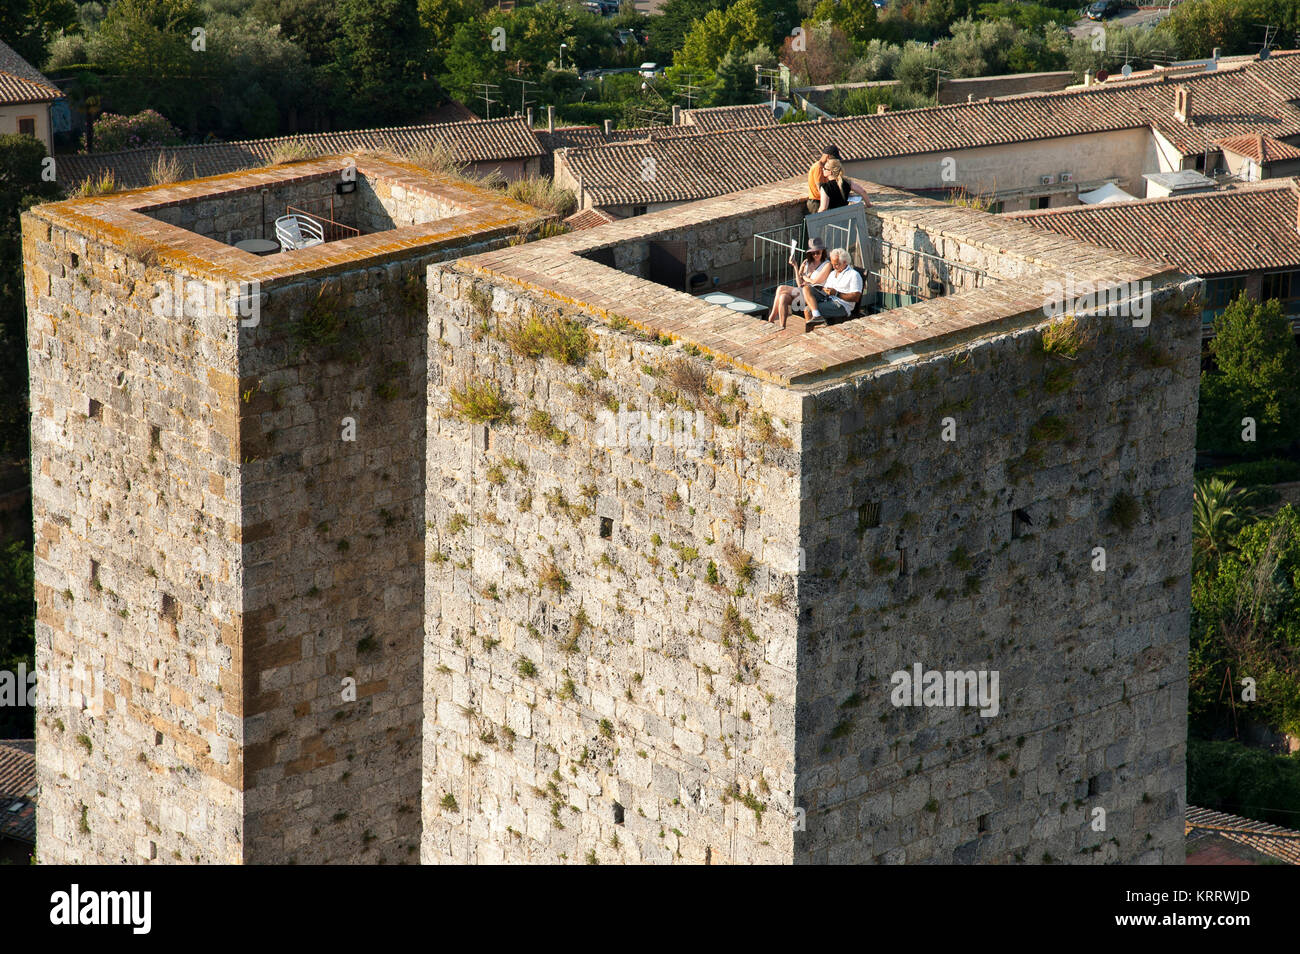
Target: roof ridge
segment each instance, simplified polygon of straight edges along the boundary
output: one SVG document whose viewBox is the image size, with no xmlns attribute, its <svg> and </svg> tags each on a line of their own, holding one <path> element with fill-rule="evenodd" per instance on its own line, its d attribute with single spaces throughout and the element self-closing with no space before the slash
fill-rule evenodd
<svg viewBox="0 0 1300 954">
<path fill-rule="evenodd" d="M 174 150 L 209 149 L 217 147 L 235 147 L 298 141 L 334 136 L 345 136 L 371 134 L 398 134 L 411 131 L 441 129 L 462 126 L 500 125 L 513 122 L 526 123 L 526 117 L 513 116 L 494 119 L 460 120 L 446 123 L 413 124 L 408 126 L 374 127 L 362 129 L 301 133 L 247 140 L 224 140 L 201 143 L 184 143 L 173 146 L 141 146 L 130 149 L 108 152 L 78 153 L 74 155 L 107 160 L 120 157 L 140 154 L 152 150 Z M 530 133 L 534 133 L 531 127 L 527 127 Z"/>
<path fill-rule="evenodd" d="M 1136 204 L 1147 207 L 1180 202 L 1187 202 L 1250 193 L 1280 191 L 1294 187 L 1295 177 L 1282 177 L 1246 183 L 1229 188 L 1187 194 L 1138 199 L 1134 202 L 1096 203 L 1077 206 L 1067 206 L 1038 210 L 1026 210 L 1007 213 L 1006 217 L 1020 219 L 1043 218 L 1095 212 L 1100 209 L 1132 207 Z"/>
</svg>

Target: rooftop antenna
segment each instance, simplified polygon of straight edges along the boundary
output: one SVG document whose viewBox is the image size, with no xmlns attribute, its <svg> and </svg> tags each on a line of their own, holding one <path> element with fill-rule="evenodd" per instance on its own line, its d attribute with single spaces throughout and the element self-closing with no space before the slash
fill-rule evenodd
<svg viewBox="0 0 1300 954">
<path fill-rule="evenodd" d="M 491 119 L 491 105 L 499 100 L 493 98 L 495 94 L 499 93 L 500 89 L 499 85 L 495 84 L 481 83 L 474 83 L 473 87 L 475 91 L 475 98 L 481 98 L 484 103 L 486 119 Z"/>
<path fill-rule="evenodd" d="M 1266 60 L 1271 53 L 1271 48 L 1273 41 L 1276 37 L 1279 29 L 1277 26 L 1270 24 L 1261 24 L 1257 23 L 1252 25 L 1264 29 L 1264 39 L 1262 43 L 1253 43 L 1250 45 L 1260 46 L 1259 59 Z"/>
<path fill-rule="evenodd" d="M 528 97 L 529 92 L 528 87 L 537 85 L 536 81 L 514 77 L 508 79 L 509 82 L 515 82 L 520 84 L 520 115 L 526 114 L 528 106 L 535 101 L 530 100 Z"/>
<path fill-rule="evenodd" d="M 694 84 L 694 80 L 697 78 L 696 74 L 687 73 L 682 75 L 683 82 L 676 84 L 675 89 L 677 93 L 685 98 L 686 102 L 686 108 L 690 109 L 695 98 L 699 97 L 701 91 L 701 87 Z"/>
<path fill-rule="evenodd" d="M 927 71 L 936 73 L 935 106 L 939 105 L 939 91 L 941 84 L 943 75 L 952 75 L 950 71 L 942 69 L 938 67 L 929 67 Z"/>
</svg>

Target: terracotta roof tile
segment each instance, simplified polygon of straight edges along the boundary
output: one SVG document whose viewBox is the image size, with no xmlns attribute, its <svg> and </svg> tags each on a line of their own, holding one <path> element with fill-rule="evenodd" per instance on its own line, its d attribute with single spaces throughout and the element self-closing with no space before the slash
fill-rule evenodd
<svg viewBox="0 0 1300 954">
<path fill-rule="evenodd" d="M 564 220 L 565 224 L 575 231 L 593 228 L 616 221 L 618 218 L 600 209 L 588 209 L 577 212 Z"/>
<path fill-rule="evenodd" d="M 1300 137 L 1300 54 L 1287 54 L 1229 69 L 1128 82 L 1009 97 L 1000 99 L 813 122 L 683 133 L 698 127 L 682 126 L 620 131 L 627 141 L 570 149 L 561 159 L 574 174 L 580 174 L 589 197 L 595 205 L 620 205 L 693 200 L 753 188 L 805 171 L 810 160 L 828 140 L 836 143 L 847 162 L 937 152 L 1136 128 L 1154 128 L 1183 155 L 1197 155 L 1221 138 L 1260 133 L 1278 140 Z M 1188 124 L 1174 118 L 1175 88 L 1182 86 L 1190 90 L 1191 112 Z M 654 174 L 648 181 L 642 174 L 645 159 L 652 159 Z"/>
<path fill-rule="evenodd" d="M 1231 190 L 1157 199 L 1008 214 L 1007 218 L 1017 219 L 1038 228 L 1147 259 L 1166 262 L 1189 274 L 1204 276 L 1272 269 L 1300 268 L 1300 231 L 1297 227 L 1300 187 L 1294 179 L 1279 179 Z"/>
<path fill-rule="evenodd" d="M 0 802 L 11 796 L 28 796 L 34 793 L 36 787 L 34 747 L 31 740 L 2 740 L 0 744 Z M 0 804 L 0 812 L 5 807 Z"/>
<path fill-rule="evenodd" d="M 744 105 L 683 110 L 682 116 L 683 122 L 704 131 L 714 131 L 726 129 L 748 128 L 777 125 L 776 119 L 770 107 L 764 104 Z"/>
<path fill-rule="evenodd" d="M 1262 134 L 1223 138 L 1215 142 L 1223 149 L 1251 159 L 1261 164 L 1275 161 L 1300 158 L 1300 149 Z"/>
<path fill-rule="evenodd" d="M 1294 865 L 1300 865 L 1300 832 L 1238 816 L 1188 805 L 1185 812 L 1185 834 L 1191 837 L 1214 834 L 1239 844 L 1245 845 L 1258 852 Z"/>
<path fill-rule="evenodd" d="M 132 188 L 150 183 L 150 171 L 161 152 L 176 156 L 191 177 L 211 176 L 269 164 L 279 147 L 300 142 L 315 154 L 343 154 L 372 149 L 405 152 L 416 148 L 440 145 L 448 149 L 459 164 L 500 160 L 538 158 L 544 153 L 524 117 L 510 117 L 502 119 L 298 135 L 255 140 L 185 146 L 166 149 L 148 148 L 116 152 L 60 156 L 56 162 L 60 182 L 70 185 L 111 169 L 119 183 Z"/>
</svg>

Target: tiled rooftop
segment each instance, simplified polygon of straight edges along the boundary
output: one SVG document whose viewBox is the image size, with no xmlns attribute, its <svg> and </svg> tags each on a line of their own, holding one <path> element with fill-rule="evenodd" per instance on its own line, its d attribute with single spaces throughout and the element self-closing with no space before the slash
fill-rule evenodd
<svg viewBox="0 0 1300 954">
<path fill-rule="evenodd" d="M 570 149 L 565 160 L 595 205 L 620 205 L 691 200 L 751 188 L 806 171 L 809 161 L 828 142 L 835 142 L 847 161 L 939 152 L 1133 128 L 1154 128 L 1183 155 L 1196 155 L 1226 137 L 1263 134 L 1279 140 L 1300 137 L 1300 54 L 1276 55 L 1266 61 L 1251 61 L 1236 68 L 1146 79 L 968 103 L 815 122 L 770 125 Z M 1185 124 L 1174 117 L 1174 90 L 1181 85 L 1191 90 L 1191 120 Z M 654 160 L 655 176 L 646 182 L 642 174 L 647 157 Z"/>
<path fill-rule="evenodd" d="M 1260 134 L 1243 136 L 1229 137 L 1218 140 L 1216 144 L 1224 150 L 1253 159 L 1259 163 L 1263 163 L 1300 158 L 1300 149 L 1271 137 Z"/>
<path fill-rule="evenodd" d="M 1297 224 L 1300 205 L 1300 183 L 1290 178 L 1271 180 L 1235 189 L 1148 200 L 1015 213 L 1006 216 L 1042 230 L 1048 230 L 1125 253 L 1166 262 L 1189 274 L 1205 275 L 1300 267 L 1300 231 Z"/>
<path fill-rule="evenodd" d="M 1238 844 L 1244 845 L 1260 853 L 1293 865 L 1300 865 L 1300 831 L 1293 830 L 1243 817 L 1188 805 L 1185 814 L 1185 831 L 1190 842 L 1199 837 L 1218 836 Z"/>
<path fill-rule="evenodd" d="M 5 799 L 12 796 L 28 796 L 34 794 L 36 788 L 34 746 L 33 740 L 0 740 L 0 811 L 3 811 Z"/>
<path fill-rule="evenodd" d="M 48 102 L 55 100 L 63 95 L 57 86 L 21 57 L 8 45 L 0 40 L 0 105 L 11 105 Z"/>
<path fill-rule="evenodd" d="M 615 222 L 516 248 L 508 248 L 463 259 L 451 267 L 477 274 L 496 284 L 509 283 L 539 297 L 577 308 L 599 320 L 623 319 L 642 332 L 683 340 L 758 377 L 792 385 L 811 384 L 882 365 L 898 350 L 937 351 L 991 333 L 1044 322 L 1044 283 L 1054 280 L 1064 284 L 1066 269 L 1075 281 L 1116 282 L 1177 277 L 1174 270 L 1106 251 L 995 216 L 869 184 L 873 204 L 867 215 L 922 231 L 934 242 L 950 238 L 994 256 L 1014 256 L 1017 275 L 1006 275 L 994 286 L 926 301 L 804 333 L 781 329 L 582 257 L 598 249 L 644 241 L 674 230 L 746 218 L 765 208 L 801 207 L 800 178 Z"/>
<path fill-rule="evenodd" d="M 538 221 L 543 214 L 502 194 L 430 172 L 394 156 L 367 154 L 353 157 L 333 156 L 210 177 L 188 182 L 52 203 L 36 207 L 28 214 L 52 224 L 80 231 L 120 248 L 126 243 L 148 243 L 162 263 L 201 278 L 267 282 L 291 276 L 318 275 L 409 256 L 411 248 L 463 245 L 466 237 L 514 234 L 521 227 Z M 354 160 L 358 177 L 375 177 L 415 193 L 423 192 L 463 211 L 454 216 L 261 257 L 150 216 L 148 211 L 210 197 L 228 197 L 244 192 L 257 192 L 266 186 L 339 174 L 348 158 Z"/>
<path fill-rule="evenodd" d="M 135 187 L 150 183 L 150 171 L 161 153 L 177 157 L 190 176 L 212 176 L 270 163 L 280 147 L 299 143 L 314 154 L 329 155 L 372 150 L 407 152 L 422 147 L 443 146 L 459 164 L 542 157 L 544 151 L 523 117 L 299 135 L 253 140 L 183 146 L 164 149 L 147 148 L 105 153 L 58 156 L 58 176 L 66 186 L 111 169 L 120 184 Z"/>
</svg>

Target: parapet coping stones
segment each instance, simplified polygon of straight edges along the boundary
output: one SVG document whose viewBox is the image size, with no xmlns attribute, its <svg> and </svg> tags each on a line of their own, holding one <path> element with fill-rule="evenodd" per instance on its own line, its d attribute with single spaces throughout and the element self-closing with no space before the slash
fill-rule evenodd
<svg viewBox="0 0 1300 954">
<path fill-rule="evenodd" d="M 618 318 L 642 333 L 683 341 L 755 377 L 786 386 L 812 386 L 884 366 L 905 349 L 920 357 L 987 336 L 1047 322 L 1047 288 L 1051 284 L 1151 282 L 1153 290 L 1188 278 L 1165 265 L 1130 257 L 997 216 L 865 182 L 874 199 L 867 218 L 922 231 L 931 239 L 950 238 L 994 256 L 1012 257 L 1024 263 L 1021 276 L 992 275 L 997 284 L 806 332 L 783 330 L 586 258 L 593 251 L 647 241 L 681 229 L 710 226 L 772 210 L 802 206 L 805 179 L 799 177 L 759 188 L 691 203 L 530 244 L 471 256 L 442 267 L 519 288 L 529 295 L 575 309 L 607 324 Z"/>
<path fill-rule="evenodd" d="M 434 173 L 392 154 L 367 152 L 350 155 L 335 155 L 91 197 L 75 198 L 36 206 L 26 214 L 51 226 L 95 238 L 133 258 L 152 252 L 160 266 L 182 270 L 198 278 L 268 283 L 278 280 L 312 278 L 444 249 L 453 250 L 471 241 L 502 237 L 536 225 L 546 214 L 499 193 L 446 175 Z M 357 175 L 436 198 L 460 210 L 460 214 L 418 225 L 406 226 L 261 257 L 149 216 L 151 210 L 199 200 L 235 196 L 275 186 L 340 175 L 352 163 Z"/>
</svg>

